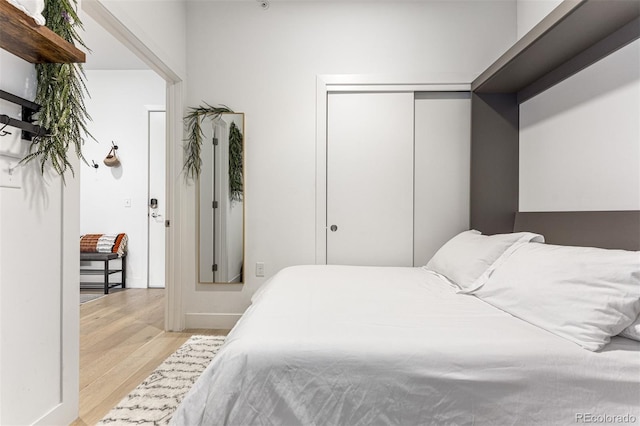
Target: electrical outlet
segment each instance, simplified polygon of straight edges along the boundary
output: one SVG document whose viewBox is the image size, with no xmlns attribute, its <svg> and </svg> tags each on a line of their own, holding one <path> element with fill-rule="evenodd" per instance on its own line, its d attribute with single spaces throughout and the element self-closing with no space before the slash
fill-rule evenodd
<svg viewBox="0 0 640 426">
<path fill-rule="evenodd" d="M 259 277 L 264 277 L 265 271 L 265 266 L 264 262 L 257 262 L 256 265 L 256 276 Z"/>
</svg>

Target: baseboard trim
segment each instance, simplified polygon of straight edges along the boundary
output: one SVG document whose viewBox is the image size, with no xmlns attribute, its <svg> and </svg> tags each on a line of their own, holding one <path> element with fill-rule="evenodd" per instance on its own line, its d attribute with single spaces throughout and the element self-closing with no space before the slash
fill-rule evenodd
<svg viewBox="0 0 640 426">
<path fill-rule="evenodd" d="M 185 313 L 185 328 L 188 329 L 200 328 L 209 329 L 231 329 L 241 317 L 243 314 L 219 313 Z"/>
</svg>

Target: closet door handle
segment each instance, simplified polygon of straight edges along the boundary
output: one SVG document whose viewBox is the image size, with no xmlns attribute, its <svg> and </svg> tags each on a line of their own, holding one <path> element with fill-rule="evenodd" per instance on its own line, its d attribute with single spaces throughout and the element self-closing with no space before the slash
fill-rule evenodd
<svg viewBox="0 0 640 426">
<path fill-rule="evenodd" d="M 330 229 L 332 232 L 336 232 L 338 228 L 337 225 L 331 225 Z"/>
</svg>

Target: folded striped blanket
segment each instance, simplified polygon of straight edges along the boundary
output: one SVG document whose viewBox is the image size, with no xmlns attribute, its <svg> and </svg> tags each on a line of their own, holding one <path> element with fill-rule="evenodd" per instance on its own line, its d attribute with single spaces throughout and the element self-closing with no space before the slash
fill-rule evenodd
<svg viewBox="0 0 640 426">
<path fill-rule="evenodd" d="M 116 253 L 121 257 L 125 255 L 127 250 L 128 242 L 128 238 L 127 234 L 123 233 L 119 233 L 121 234 L 117 234 L 117 237 L 114 243 L 112 250 L 113 253 Z"/>
<path fill-rule="evenodd" d="M 80 237 L 80 252 L 89 253 L 93 253 L 97 252 L 97 245 L 99 238 L 104 234 L 87 234 Z"/>
<path fill-rule="evenodd" d="M 89 253 L 117 253 L 120 257 L 124 256 L 127 250 L 128 241 L 128 237 L 124 232 L 119 234 L 86 234 L 80 237 L 80 252 Z"/>
<path fill-rule="evenodd" d="M 96 246 L 96 251 L 99 253 L 112 253 L 112 251 L 117 235 L 111 234 L 104 234 L 98 238 Z"/>
</svg>

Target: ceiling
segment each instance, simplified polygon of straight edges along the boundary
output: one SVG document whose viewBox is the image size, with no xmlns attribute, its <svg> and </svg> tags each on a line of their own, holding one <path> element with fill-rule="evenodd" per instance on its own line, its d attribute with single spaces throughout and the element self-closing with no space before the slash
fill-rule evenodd
<svg viewBox="0 0 640 426">
<path fill-rule="evenodd" d="M 84 43 L 88 46 L 91 51 L 87 52 L 84 69 L 89 70 L 146 70 L 150 69 L 147 65 L 110 34 L 100 25 L 85 13 L 81 13 L 81 18 L 85 32 L 80 34 Z M 86 51 L 83 47 L 79 48 Z"/>
</svg>

